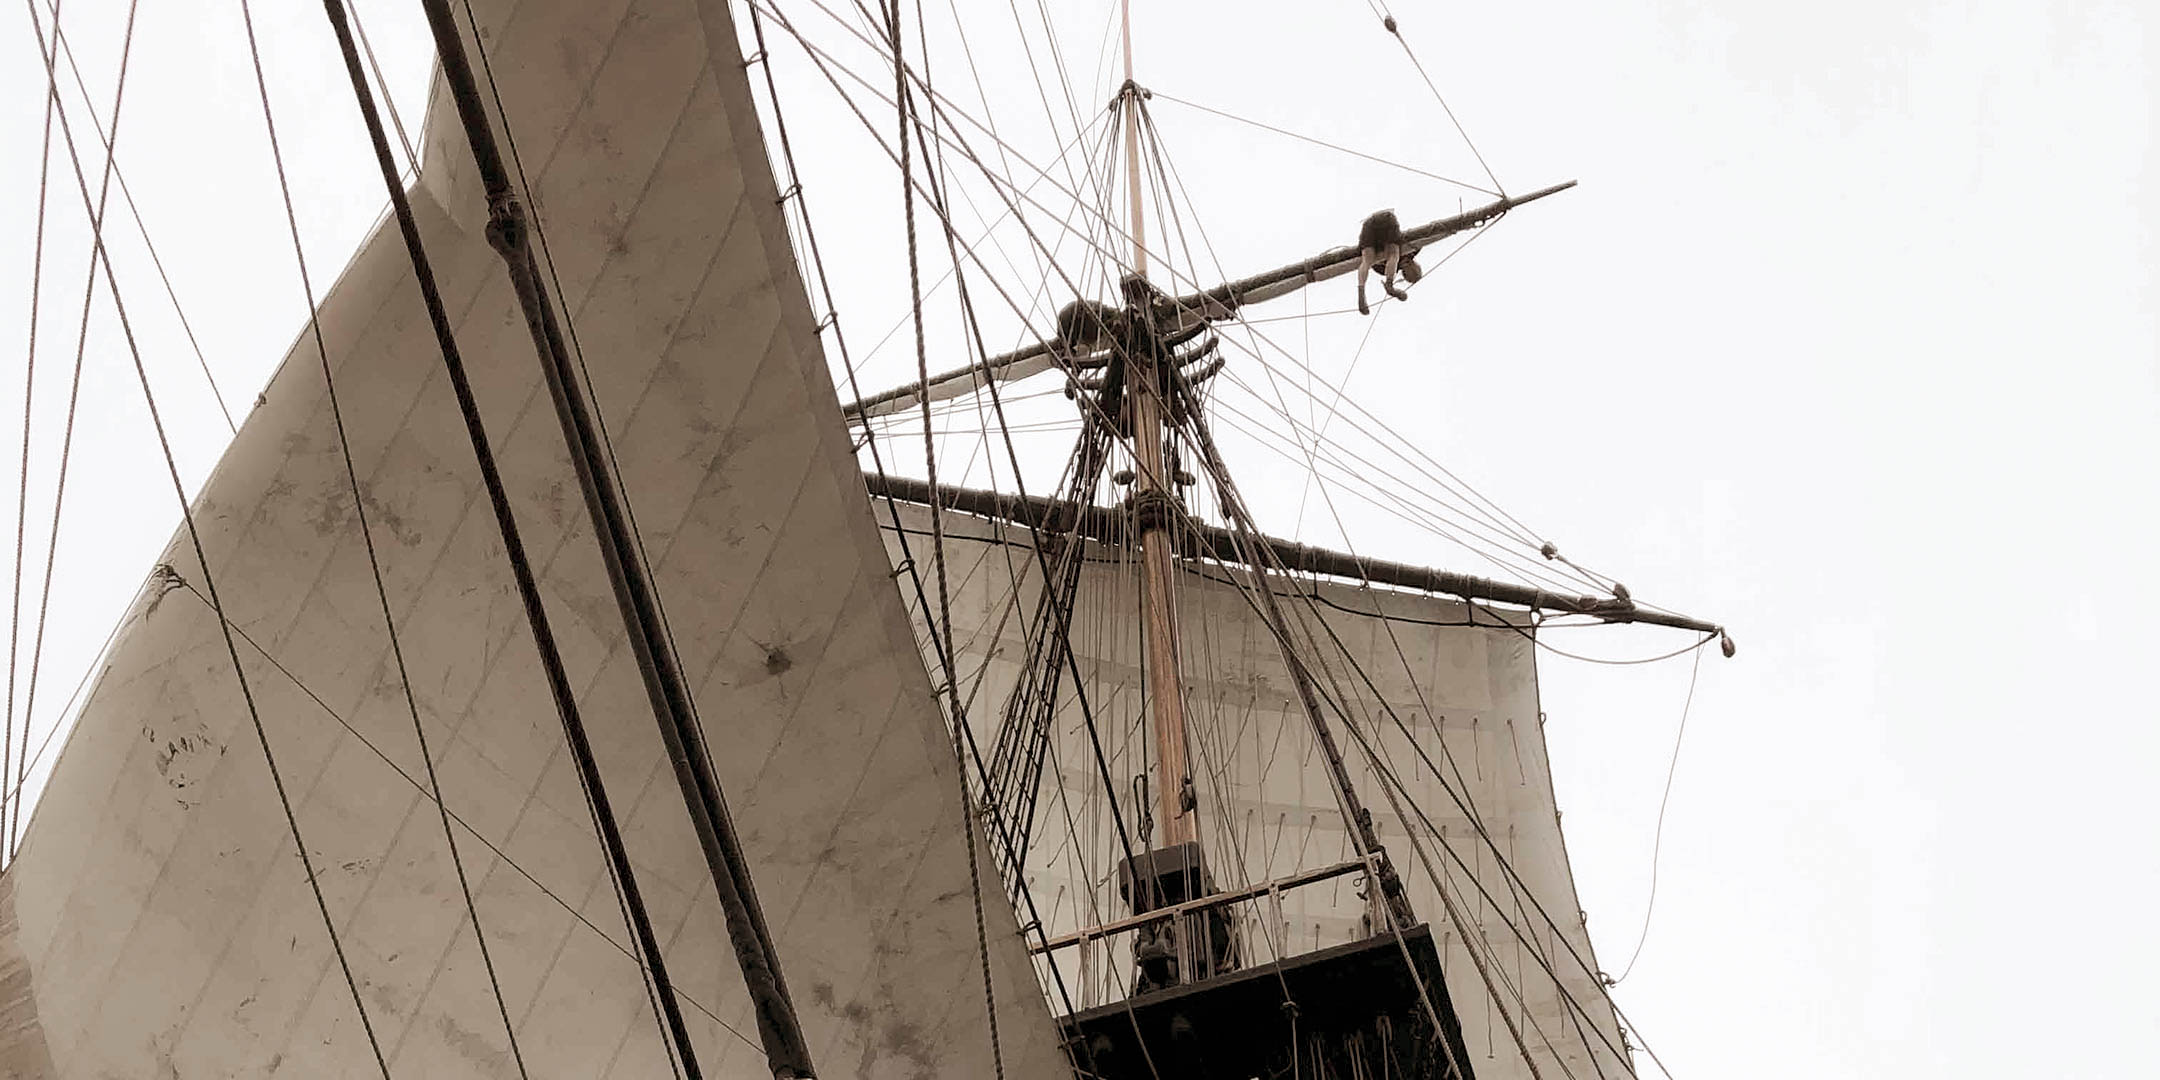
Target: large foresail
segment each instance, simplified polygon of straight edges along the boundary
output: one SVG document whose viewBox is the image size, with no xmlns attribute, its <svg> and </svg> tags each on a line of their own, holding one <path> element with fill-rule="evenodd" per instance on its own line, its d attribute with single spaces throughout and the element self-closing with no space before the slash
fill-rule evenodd
<svg viewBox="0 0 2160 1080">
<path fill-rule="evenodd" d="M 1428 595 L 1277 575 L 1270 579 L 1278 596 L 1300 607 L 1322 643 L 1309 663 L 1341 694 L 1352 721 L 1338 736 L 1382 840 L 1409 888 L 1411 905 L 1440 945 L 1445 979 L 1478 1080 L 1634 1075 L 1614 1010 L 1603 994 L 1563 844 L 1542 731 L 1532 631 L 1524 614 Z M 1234 906 L 1248 970 L 1372 937 L 1356 872 L 1270 890 L 1264 887 L 1355 860 L 1356 849 L 1280 651 L 1252 596 L 1252 575 L 1218 564 L 1186 560 L 1177 579 L 1181 656 L 1202 847 L 1220 893 L 1254 892 Z M 1118 887 L 1123 843 L 1142 844 L 1150 754 L 1132 554 L 1112 546 L 1088 544 L 1069 625 L 1080 692 L 1061 695 L 1050 734 L 1022 877 L 1044 929 L 1037 943 L 1065 943 L 1039 962 L 1052 1000 L 1082 1011 L 1134 993 L 1130 933 L 1073 943 L 1080 931 L 1130 921 Z M 1028 640 L 1043 581 L 1029 529 L 949 511 L 942 517 L 958 669 L 985 758 L 999 742 L 1002 708 L 1027 671 Z M 902 502 L 886 543 L 897 562 L 905 538 L 919 562 L 930 531 L 926 506 Z M 1254 1017 L 1253 1037 L 1280 1037 L 1281 1016 Z"/>
<path fill-rule="evenodd" d="M 644 1077 L 668 1074 L 668 1052 L 574 774 L 402 245 L 391 227 L 373 236 L 320 306 L 322 327 L 410 681 L 479 918 L 468 917 L 383 625 L 312 338 L 302 336 L 195 505 L 208 566 L 177 538 L 112 649 L 0 890 L 0 1074 L 23 1077 L 376 1075 L 435 1076 Z M 1028 956 L 988 858 L 974 891 L 954 757 L 863 493 L 790 248 L 724 0 L 475 0 L 480 32 L 575 331 L 814 1060 L 828 1077 L 992 1076 L 990 978 L 1004 1074 L 1046 1078 L 1066 1071 Z M 439 95 L 414 204 L 654 922 L 706 1076 L 769 1076 L 711 883 L 667 764 L 508 282 L 486 241 L 475 174 Z M 289 826 L 206 594 L 213 581 L 238 638 L 241 669 L 293 812 Z M 317 875 L 303 875 L 294 829 Z"/>
</svg>

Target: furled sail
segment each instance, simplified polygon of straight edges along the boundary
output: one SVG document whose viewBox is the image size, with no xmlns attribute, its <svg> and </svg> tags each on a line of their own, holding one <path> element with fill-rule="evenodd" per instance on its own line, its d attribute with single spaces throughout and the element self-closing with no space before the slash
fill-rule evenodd
<svg viewBox="0 0 2160 1080">
<path fill-rule="evenodd" d="M 1441 952 L 1446 981 L 1479 1080 L 1633 1075 L 1615 1013 L 1602 993 L 1563 845 L 1545 751 L 1531 631 L 1523 614 L 1424 595 L 1276 574 L 1267 579 L 1279 597 L 1312 599 L 1302 607 L 1322 644 L 1311 664 L 1346 697 L 1355 732 L 1339 732 L 1355 783 Z M 1247 591 L 1256 579 L 1243 569 L 1183 559 L 1177 585 L 1181 660 L 1202 845 L 1218 891 L 1256 890 L 1237 906 L 1247 969 L 1373 936 L 1356 873 L 1274 891 L 1258 887 L 1356 858 L 1353 844 L 1275 639 Z M 1128 835 L 1140 829 L 1148 800 L 1133 779 L 1150 772 L 1134 552 L 1088 542 L 1069 633 L 1083 694 L 1062 697 L 1047 740 L 1043 788 L 1030 804 L 1034 820 L 1023 873 L 1046 943 L 1119 921 L 1129 912 L 1119 890 L 1119 812 Z M 1026 675 L 1027 637 L 1044 590 L 1030 530 L 1019 525 L 945 510 L 942 521 L 957 670 L 984 757 L 993 755 L 1005 702 Z M 1130 934 L 1060 948 L 1038 959 L 1053 1002 L 1082 1010 L 1121 1000 L 1133 992 Z M 892 558 L 926 568 L 931 530 L 927 505 L 898 502 L 884 522 Z M 1412 848 L 1419 835 L 1472 940 L 1458 931 Z M 934 664 L 927 619 L 917 629 Z M 1118 805 L 1104 797 L 1106 772 Z"/>
<path fill-rule="evenodd" d="M 519 1076 L 544 1077 L 651 1077 L 668 1073 L 668 1053 L 633 954 L 402 245 L 392 226 L 369 239 L 319 311 L 403 654 L 479 916 L 468 919 L 380 615 L 312 336 L 302 335 L 194 506 L 209 565 L 177 538 L 111 650 L 0 890 L 0 1075 L 15 1077 L 296 1076 L 401 1076 Z M 474 0 L 484 45 L 577 336 L 788 983 L 822 1076 L 991 1076 L 989 978 L 1005 1075 L 1067 1075 L 1027 954 L 986 853 L 976 893 L 953 751 L 880 546 L 796 270 L 725 0 Z M 596 750 L 707 1076 L 769 1076 L 707 871 L 663 754 L 510 286 L 481 233 L 486 211 L 461 137 L 439 89 L 414 203 Z M 329 918 L 320 915 L 205 593 L 212 578 L 239 641 L 241 664 Z"/>
</svg>

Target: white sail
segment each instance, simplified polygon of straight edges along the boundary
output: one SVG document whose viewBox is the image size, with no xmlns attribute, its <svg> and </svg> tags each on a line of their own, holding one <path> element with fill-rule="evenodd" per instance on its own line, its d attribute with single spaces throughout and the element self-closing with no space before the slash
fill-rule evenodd
<svg viewBox="0 0 2160 1080">
<path fill-rule="evenodd" d="M 789 245 L 726 3 L 721 0 L 475 0 L 489 57 L 600 404 L 813 1058 L 830 1077 L 990 1076 L 993 1068 L 984 979 L 991 972 L 1006 1076 L 1059 1076 L 1067 1071 L 1010 911 L 987 859 L 975 894 L 953 753 L 878 542 Z M 439 824 L 377 605 L 312 338 L 303 334 L 194 506 L 209 566 L 179 537 L 111 650 L 0 890 L 0 1077 L 361 1076 L 435 1076 L 518 1075 Z M 651 1077 L 669 1066 L 402 245 L 393 226 L 374 234 L 321 305 L 322 326 L 411 681 L 525 1070 L 533 1077 Z M 711 883 L 665 759 L 506 274 L 480 233 L 485 211 L 462 136 L 439 89 L 414 203 L 706 1075 L 768 1076 Z M 246 678 L 373 1035 L 372 1047 L 314 901 L 205 593 L 212 577 L 235 629 Z"/>
<path fill-rule="evenodd" d="M 1275 576 L 1278 596 L 1315 596 L 1303 617 L 1325 619 L 1317 665 L 1349 701 L 1358 732 L 1337 731 L 1356 786 L 1422 918 L 1442 945 L 1446 982 L 1479 1080 L 1529 1080 L 1524 1046 L 1544 1076 L 1631 1076 L 1615 1014 L 1602 993 L 1566 857 L 1545 752 L 1533 646 L 1524 616 L 1480 605 L 1475 628 L 1462 600 Z M 1177 585 L 1181 660 L 1203 847 L 1218 890 L 1233 890 L 1355 858 L 1350 835 L 1275 639 L 1232 569 L 1186 561 Z M 1128 916 L 1116 882 L 1122 847 L 1102 794 L 1107 770 L 1131 829 L 1138 796 L 1124 785 L 1149 770 L 1135 568 L 1132 553 L 1091 544 L 1070 623 L 1075 658 L 1106 762 L 1098 766 L 1085 720 L 1070 692 L 1058 711 L 1025 878 L 1049 940 Z M 979 740 L 988 747 L 1028 654 L 1024 639 L 1042 582 L 1027 529 L 946 510 L 942 522 L 958 670 Z M 1237 905 L 1250 967 L 1370 937 L 1355 876 L 1345 875 Z M 1043 967 L 1046 992 L 1081 1009 L 1123 999 L 1132 989 L 1129 935 L 1088 950 L 1060 949 L 1058 972 Z M 901 502 L 898 521 L 932 598 L 928 507 Z M 1408 840 L 1420 835 L 1489 971 L 1482 975 Z M 1397 776 L 1408 825 L 1388 800 L 1374 757 Z M 1493 840 L 1488 846 L 1433 767 L 1443 772 Z M 887 546 L 898 564 L 901 538 L 887 523 Z M 1439 845 L 1418 820 L 1419 810 L 1439 829 Z M 1008 615 L 1017 582 L 1023 605 Z"/>
</svg>

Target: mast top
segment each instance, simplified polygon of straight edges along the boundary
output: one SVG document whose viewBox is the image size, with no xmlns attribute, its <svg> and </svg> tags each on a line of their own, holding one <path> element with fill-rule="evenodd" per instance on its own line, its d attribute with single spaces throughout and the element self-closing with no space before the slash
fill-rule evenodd
<svg viewBox="0 0 2160 1080">
<path fill-rule="evenodd" d="M 1140 189 L 1140 161 L 1138 141 L 1137 88 L 1134 75 L 1131 23 L 1131 0 L 1121 0 L 1122 41 L 1124 77 L 1118 100 L 1124 110 L 1124 142 L 1127 161 L 1127 180 L 1130 228 L 1133 250 L 1133 273 L 1143 280 L 1147 277 L 1147 258 L 1143 204 Z"/>
</svg>

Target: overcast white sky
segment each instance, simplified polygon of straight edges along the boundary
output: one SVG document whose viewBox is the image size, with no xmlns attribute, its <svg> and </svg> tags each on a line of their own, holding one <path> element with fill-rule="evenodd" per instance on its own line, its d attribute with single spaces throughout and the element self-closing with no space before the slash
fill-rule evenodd
<svg viewBox="0 0 2160 1080">
<path fill-rule="evenodd" d="M 1578 178 L 1582 187 L 1514 215 L 1370 323 L 1351 314 L 1264 325 L 1271 339 L 1574 556 L 1627 582 L 1639 598 L 1728 623 L 1742 651 L 1703 662 L 1668 816 L 1653 928 L 1619 1000 L 1679 1077 L 2146 1076 L 2159 1026 L 2159 736 L 2150 692 L 2160 598 L 2160 368 L 2154 312 L 2154 13 L 2133 5 L 1619 3 L 1399 6 L 1404 35 L 1509 190 Z M 1197 102 L 1466 180 L 1481 173 L 1422 82 L 1361 0 L 1138 5 L 1136 52 L 1162 136 L 1222 269 L 1244 274 L 1346 241 L 1375 206 L 1420 220 L 1454 212 L 1460 189 L 1244 127 L 1166 99 Z M 218 384 L 241 415 L 304 319 L 235 2 L 143 7 L 118 154 Z M 1622 965 L 1642 925 L 1656 810 L 1689 676 L 1687 664 L 1599 667 L 1544 658 L 1549 743 L 1581 898 L 1604 966 Z M 93 315 L 34 726 L 42 737 L 178 519 L 107 297 Z M 257 14 L 320 290 L 384 205 L 318 6 L 263 4 Z M 821 80 L 786 62 L 782 91 L 850 337 L 864 350 L 905 314 L 894 184 Z M 0 457 L 16 456 L 43 96 L 25 10 L 0 19 Z M 55 156 L 39 337 L 23 649 L 29 649 L 84 276 L 87 229 L 72 175 Z M 191 485 L 209 473 L 228 433 L 130 224 L 113 230 L 126 295 Z M 1003 133 L 1021 155 L 1046 163 L 1056 148 L 1005 5 L 967 6 L 965 26 Z M 1294 470 L 1232 434 L 1232 455 L 1269 528 L 1332 543 Z M 360 9 L 413 124 L 429 67 L 415 5 L 363 0 Z M 70 0 L 66 23 L 101 117 L 109 118 L 124 3 Z M 1097 63 L 1107 4 L 1052 4 L 1079 109 L 1099 108 L 1117 80 Z M 1458 551 L 1379 520 L 1352 522 L 1362 552 L 1476 570 Z M 1674 633 L 1572 630 L 1571 649 L 1619 659 L 1682 645 Z M 976 102 L 946 11 L 930 10 L 939 85 L 963 105 Z M 901 381 L 915 364 L 904 336 L 863 364 L 866 389 Z M 805 0 L 781 2 L 805 31 L 840 48 L 840 33 Z M 1335 282 L 1309 310 L 1348 308 L 1350 284 Z"/>
</svg>

